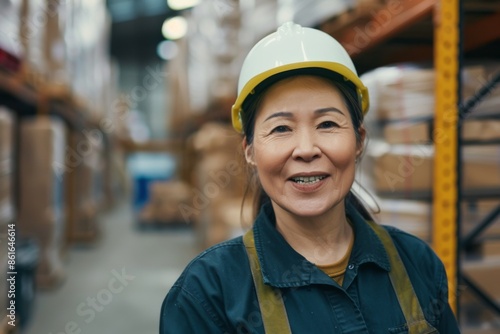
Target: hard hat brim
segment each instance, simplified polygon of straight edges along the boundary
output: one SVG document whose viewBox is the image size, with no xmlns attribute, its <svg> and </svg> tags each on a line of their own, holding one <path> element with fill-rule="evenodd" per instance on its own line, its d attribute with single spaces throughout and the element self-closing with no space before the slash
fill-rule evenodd
<svg viewBox="0 0 500 334">
<path fill-rule="evenodd" d="M 256 87 L 266 80 L 278 74 L 288 72 L 292 75 L 294 70 L 311 68 L 321 69 L 342 75 L 346 79 L 352 82 L 356 87 L 357 93 L 361 103 L 361 108 L 364 116 L 369 108 L 369 97 L 367 89 L 355 73 L 354 73 L 347 67 L 339 63 L 322 61 L 309 61 L 307 62 L 293 63 L 275 67 L 259 74 L 250 79 L 241 90 L 231 110 L 232 116 L 232 124 L 235 130 L 242 134 L 242 129 L 241 112 L 245 112 L 242 108 L 243 103 L 249 96 L 253 94 Z"/>
</svg>

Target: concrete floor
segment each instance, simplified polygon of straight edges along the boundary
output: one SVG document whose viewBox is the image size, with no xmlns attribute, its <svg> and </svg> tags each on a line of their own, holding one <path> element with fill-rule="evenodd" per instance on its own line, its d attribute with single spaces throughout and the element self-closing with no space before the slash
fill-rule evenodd
<svg viewBox="0 0 500 334">
<path fill-rule="evenodd" d="M 190 229 L 160 230 L 138 231 L 134 225 L 132 212 L 126 204 L 121 204 L 111 211 L 100 216 L 99 220 L 103 231 L 103 237 L 96 246 L 84 248 L 80 247 L 71 249 L 66 264 L 67 278 L 63 285 L 54 291 L 37 293 L 35 309 L 32 320 L 22 334 L 158 334 L 160 306 L 167 292 L 187 264 L 197 253 L 194 235 Z"/>
</svg>

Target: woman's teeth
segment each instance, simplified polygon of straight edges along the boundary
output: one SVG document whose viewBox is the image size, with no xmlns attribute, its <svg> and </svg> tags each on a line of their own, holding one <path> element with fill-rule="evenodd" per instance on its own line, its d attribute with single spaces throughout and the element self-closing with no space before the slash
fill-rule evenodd
<svg viewBox="0 0 500 334">
<path fill-rule="evenodd" d="M 326 177 L 324 176 L 313 176 L 309 177 L 296 177 L 292 178 L 293 181 L 300 184 L 312 184 L 318 182 Z"/>
</svg>

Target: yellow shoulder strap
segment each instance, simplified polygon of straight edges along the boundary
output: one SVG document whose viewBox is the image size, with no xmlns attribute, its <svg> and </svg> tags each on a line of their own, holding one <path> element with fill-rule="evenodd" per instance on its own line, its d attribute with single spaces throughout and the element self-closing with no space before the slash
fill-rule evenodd
<svg viewBox="0 0 500 334">
<path fill-rule="evenodd" d="M 261 269 L 256 250 L 253 230 L 251 229 L 243 236 L 243 240 L 249 260 L 254 283 L 256 290 L 264 327 L 265 333 L 272 334 L 291 334 L 291 330 L 289 324 L 285 306 L 279 289 L 275 289 L 268 285 L 264 284 L 263 278 L 261 273 Z"/>
<path fill-rule="evenodd" d="M 407 323 L 409 334 L 426 334 L 437 333 L 437 330 L 428 323 L 425 318 L 419 302 L 405 268 L 394 244 L 388 232 L 382 227 L 375 223 L 370 221 L 369 224 L 381 240 L 387 252 L 391 266 L 391 270 L 389 274 L 392 285 Z M 244 244 L 246 249 L 257 294 L 259 305 L 261 311 L 265 332 L 269 334 L 290 334 L 291 332 L 284 303 L 279 290 L 264 284 L 255 245 L 253 230 L 249 230 L 243 237 Z"/>
<path fill-rule="evenodd" d="M 368 223 L 381 240 L 388 255 L 391 267 L 391 270 L 389 274 L 392 285 L 395 291 L 401 308 L 407 323 L 409 334 L 417 334 L 437 333 L 437 330 L 428 323 L 425 318 L 419 302 L 407 273 L 405 267 L 393 242 L 391 237 L 386 229 L 372 221 L 368 221 Z"/>
</svg>

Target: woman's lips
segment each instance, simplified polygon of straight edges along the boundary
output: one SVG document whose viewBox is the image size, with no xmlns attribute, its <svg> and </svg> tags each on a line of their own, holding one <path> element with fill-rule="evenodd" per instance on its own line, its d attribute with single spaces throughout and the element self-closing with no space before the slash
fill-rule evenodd
<svg viewBox="0 0 500 334">
<path fill-rule="evenodd" d="M 311 192 L 315 191 L 320 188 L 324 184 L 325 184 L 327 180 L 329 175 L 323 174 L 316 175 L 312 175 L 304 176 L 306 175 L 294 176 L 288 179 L 291 183 L 292 187 L 302 192 Z"/>
</svg>

